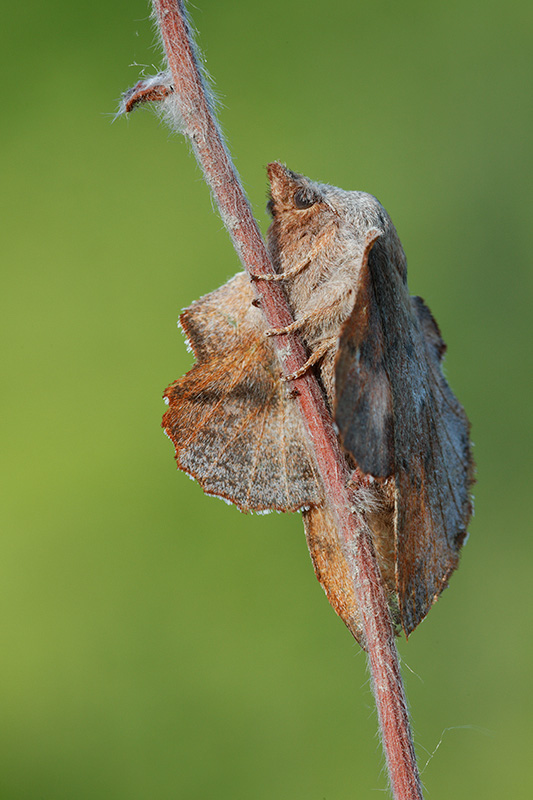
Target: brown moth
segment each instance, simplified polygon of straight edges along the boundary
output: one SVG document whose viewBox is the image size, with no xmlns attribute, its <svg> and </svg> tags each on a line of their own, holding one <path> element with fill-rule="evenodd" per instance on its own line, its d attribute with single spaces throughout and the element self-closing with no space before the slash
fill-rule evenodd
<svg viewBox="0 0 533 800">
<path fill-rule="evenodd" d="M 445 349 L 438 326 L 421 298 L 409 296 L 406 278 L 406 260 L 398 235 L 386 211 L 372 195 L 316 183 L 276 163 L 269 165 L 271 225 L 268 232 L 268 247 L 275 269 L 284 283 L 298 329 L 310 353 L 306 368 L 316 369 L 354 477 L 368 476 L 354 496 L 358 510 L 364 514 L 371 528 L 384 583 L 406 635 L 422 620 L 456 568 L 471 511 L 472 464 L 468 420 L 442 374 L 441 362 Z M 243 511 L 302 511 L 308 544 L 316 572 L 334 608 L 360 642 L 361 630 L 349 569 L 337 540 L 334 523 L 323 501 L 322 488 L 289 383 L 282 374 L 270 338 L 281 331 L 268 331 L 248 277 L 243 272 L 218 289 L 195 302 L 181 314 L 180 322 L 198 361 L 189 372 L 166 389 L 163 426 L 174 444 L 178 467 L 196 478 L 206 492 L 233 502 Z"/>
</svg>

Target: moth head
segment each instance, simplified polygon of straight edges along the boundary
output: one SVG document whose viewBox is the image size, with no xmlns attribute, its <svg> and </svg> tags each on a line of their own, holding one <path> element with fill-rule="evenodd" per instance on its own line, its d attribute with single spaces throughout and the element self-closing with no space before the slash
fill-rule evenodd
<svg viewBox="0 0 533 800">
<path fill-rule="evenodd" d="M 375 253 L 382 252 L 384 259 L 394 263 L 404 278 L 406 273 L 405 257 L 395 229 L 386 211 L 375 197 L 365 192 L 357 191 L 347 191 L 331 185 L 315 182 L 278 162 L 273 162 L 267 166 L 270 190 L 267 208 L 273 220 L 268 233 L 268 241 L 270 254 L 275 263 L 281 251 L 287 255 L 291 252 L 302 258 L 305 254 L 301 250 L 315 245 L 315 237 L 326 231 L 328 232 L 328 258 L 351 259 L 356 263 L 361 259 L 366 246 L 367 235 L 372 231 L 380 231 L 380 241 Z"/>
<path fill-rule="evenodd" d="M 269 200 L 266 208 L 274 219 L 281 214 L 295 212 L 305 212 L 320 204 L 323 200 L 316 184 L 304 176 L 294 172 L 279 162 L 274 162 L 268 165 L 267 170 L 270 186 Z"/>
<path fill-rule="evenodd" d="M 267 166 L 270 189 L 267 208 L 273 219 L 273 227 L 286 229 L 305 228 L 310 232 L 320 224 L 331 223 L 346 237 L 354 236 L 364 242 L 367 231 L 373 228 L 386 229 L 390 221 L 386 212 L 376 198 L 364 192 L 343 190 L 331 185 L 316 182 L 291 170 L 279 162 L 273 162 Z"/>
</svg>

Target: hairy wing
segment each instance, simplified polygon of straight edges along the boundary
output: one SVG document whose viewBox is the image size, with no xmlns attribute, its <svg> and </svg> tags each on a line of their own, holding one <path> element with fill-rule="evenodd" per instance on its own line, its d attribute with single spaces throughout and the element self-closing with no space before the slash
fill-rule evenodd
<svg viewBox="0 0 533 800">
<path fill-rule="evenodd" d="M 164 395 L 169 407 L 163 418 L 163 426 L 174 444 L 177 466 L 198 480 L 205 492 L 229 500 L 245 511 L 274 510 L 291 511 L 320 503 L 322 498 L 321 487 L 313 460 L 309 454 L 302 423 L 289 394 L 287 383 L 280 379 L 280 371 L 272 346 L 253 319 L 255 311 L 251 305 L 253 295 L 248 278 L 242 272 L 219 289 L 198 300 L 182 313 L 180 321 L 198 361 L 186 375 L 169 386 Z"/>
<path fill-rule="evenodd" d="M 472 477 L 468 422 L 463 410 L 451 391 L 442 373 L 440 363 L 444 348 L 438 329 L 427 307 L 418 298 L 410 298 L 404 278 L 379 239 L 368 254 L 361 275 L 361 289 L 352 314 L 341 330 L 335 377 L 336 385 L 335 415 L 343 443 L 363 471 L 376 476 L 395 476 L 396 585 L 403 629 L 408 635 L 424 617 L 443 589 L 456 566 L 471 510 L 469 493 Z"/>
<path fill-rule="evenodd" d="M 410 385 L 413 401 L 409 402 L 407 393 L 395 392 L 395 406 L 399 420 L 396 482 L 398 495 L 396 528 L 398 557 L 397 566 L 397 582 L 403 627 L 408 635 L 422 620 L 447 584 L 450 576 L 458 565 L 460 549 L 466 537 L 471 511 L 471 488 L 473 480 L 473 465 L 470 443 L 470 427 L 466 414 L 451 390 L 442 372 L 441 363 L 445 348 L 438 326 L 421 298 L 415 297 L 409 299 L 415 320 L 413 327 L 413 358 L 421 367 L 411 378 Z M 401 374 L 401 361 L 397 361 L 394 373 Z M 416 436 L 409 436 L 409 428 L 414 428 Z M 404 462 L 410 466 L 403 470 Z"/>
<path fill-rule="evenodd" d="M 360 611 L 355 593 L 353 578 L 353 564 L 345 557 L 333 515 L 327 506 L 305 510 L 302 515 L 308 547 L 313 563 L 316 575 L 324 590 L 331 605 L 360 644 L 365 647 Z M 395 626 L 399 622 L 395 598 L 396 591 L 395 580 L 394 543 L 391 534 L 393 522 L 393 499 L 391 491 L 393 481 L 381 482 L 375 481 L 371 485 L 355 490 L 354 504 L 360 508 L 366 507 L 366 521 L 372 531 L 375 549 L 384 587 L 389 597 L 391 614 Z"/>
<path fill-rule="evenodd" d="M 357 641 L 364 647 L 364 638 L 358 605 L 354 590 L 352 568 L 347 562 L 340 545 L 336 525 L 327 506 L 308 509 L 302 515 L 307 543 L 316 576 L 325 592 L 331 606 L 346 625 Z"/>
</svg>

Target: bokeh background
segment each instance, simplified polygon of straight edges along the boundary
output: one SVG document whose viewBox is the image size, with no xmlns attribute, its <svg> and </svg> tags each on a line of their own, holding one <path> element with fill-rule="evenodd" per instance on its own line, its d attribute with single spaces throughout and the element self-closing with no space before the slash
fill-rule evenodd
<svg viewBox="0 0 533 800">
<path fill-rule="evenodd" d="M 0 559 L 0 799 L 7 800 L 151 799 L 346 800 L 385 790 L 386 780 L 364 656 L 331 610 L 313 574 L 298 515 L 245 516 L 201 491 L 174 467 L 172 447 L 160 431 L 161 391 L 192 364 L 175 322 L 182 307 L 227 280 L 240 267 L 187 145 L 145 110 L 111 124 L 121 92 L 161 64 L 145 0 L 36 3 L 5 4 L 3 15 L 2 234 L 2 553 Z M 447 377 L 471 416 L 477 464 L 476 514 L 458 573 L 424 624 L 400 647 L 423 780 L 430 798 L 531 798 L 531 631 L 531 252 L 532 11 L 530 2 L 384 2 L 380 4 L 279 0 L 266 3 L 198 1 L 192 14 L 222 101 L 221 121 L 264 231 L 267 162 L 277 159 L 318 180 L 375 193 L 394 219 L 408 256 L 411 291 L 426 298 L 448 341 Z"/>
</svg>

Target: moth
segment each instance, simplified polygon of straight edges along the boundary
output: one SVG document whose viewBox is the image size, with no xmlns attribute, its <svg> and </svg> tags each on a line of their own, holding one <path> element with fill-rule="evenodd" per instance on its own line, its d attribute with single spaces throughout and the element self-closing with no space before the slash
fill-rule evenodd
<svg viewBox="0 0 533 800">
<path fill-rule="evenodd" d="M 436 322 L 422 299 L 408 295 L 406 259 L 397 233 L 385 209 L 373 196 L 312 181 L 277 162 L 269 165 L 270 198 L 267 207 L 273 219 L 266 240 L 277 278 L 283 282 L 296 321 L 289 327 L 299 331 L 309 351 L 305 369 L 315 369 L 351 470 L 368 478 L 354 500 L 371 528 L 381 573 L 396 620 L 408 635 L 426 615 L 457 566 L 471 511 L 472 463 L 468 419 L 442 374 L 441 363 L 446 348 Z M 320 479 L 291 390 L 291 383 L 282 374 L 271 340 L 279 331 L 268 331 L 248 276 L 241 272 L 222 287 L 195 302 L 181 313 L 180 322 L 197 360 L 189 372 L 166 389 L 163 427 L 174 444 L 177 466 L 199 481 L 205 492 L 233 502 L 243 511 L 301 511 L 314 569 L 333 607 L 361 643 L 362 633 L 348 567 L 336 537 L 334 522 L 324 502 Z"/>
</svg>

